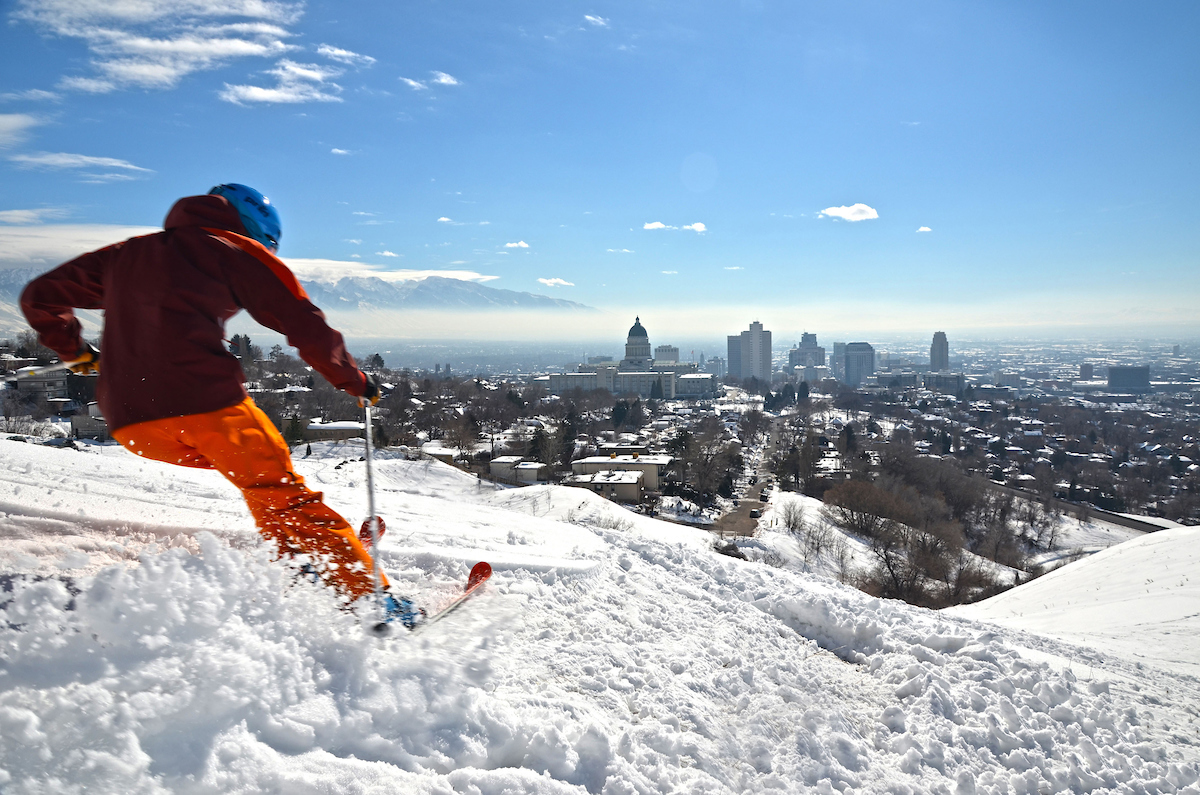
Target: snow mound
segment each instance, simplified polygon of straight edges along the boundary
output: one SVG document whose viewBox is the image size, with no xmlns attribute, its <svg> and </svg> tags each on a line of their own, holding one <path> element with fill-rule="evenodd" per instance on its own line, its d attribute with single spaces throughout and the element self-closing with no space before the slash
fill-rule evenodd
<svg viewBox="0 0 1200 795">
<path fill-rule="evenodd" d="M 381 556 L 397 587 L 434 607 L 461 586 L 474 554 L 506 561 L 477 598 L 426 633 L 379 640 L 363 631 L 369 615 L 341 611 L 326 589 L 297 578 L 258 546 L 238 547 L 239 536 L 196 530 L 194 512 L 222 505 L 222 498 L 164 499 L 155 521 L 191 539 L 191 546 L 144 546 L 136 560 L 86 570 L 56 568 L 53 560 L 4 558 L 0 588 L 0 787 L 5 792 L 210 792 L 603 793 L 891 792 L 898 793 L 1176 792 L 1200 795 L 1199 686 L 1195 678 L 1135 665 L 1093 649 L 876 599 L 822 578 L 715 555 L 703 532 L 637 516 L 581 490 L 546 487 L 498 490 L 440 464 L 385 457 L 379 463 L 381 512 L 390 526 Z M 100 487 L 132 503 L 179 472 L 190 488 L 215 487 L 218 475 L 161 467 L 128 468 L 118 456 L 96 454 L 107 466 L 78 469 L 79 495 Z M 344 448 L 319 452 L 296 464 L 344 514 L 361 513 L 363 465 Z M 56 463 L 0 439 L 0 490 Z M 28 523 L 46 509 L 44 491 L 23 487 L 9 506 Z M 66 462 L 91 462 L 75 451 L 55 451 Z M 1086 659 L 1086 677 L 1061 662 Z M 79 540 L 105 531 L 79 526 Z"/>
<path fill-rule="evenodd" d="M 1177 528 L 1164 530 L 1135 538 L 1049 573 L 1036 580 L 976 604 L 951 608 L 943 612 L 1081 643 L 1132 660 L 1200 677 L 1200 528 Z"/>
</svg>

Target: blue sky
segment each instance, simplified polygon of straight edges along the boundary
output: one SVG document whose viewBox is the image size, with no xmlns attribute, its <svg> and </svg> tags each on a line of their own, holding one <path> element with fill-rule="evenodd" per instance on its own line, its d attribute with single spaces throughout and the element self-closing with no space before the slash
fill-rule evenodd
<svg viewBox="0 0 1200 795">
<path fill-rule="evenodd" d="M 1115 329 L 1176 333 L 1200 331 L 1200 164 L 1200 7 L 1193 3 L 804 3 L 800 2 L 608 3 L 264 2 L 260 0 L 17 0 L 0 29 L 0 266 L 47 265 L 104 237 L 159 224 L 173 200 L 230 180 L 254 185 L 273 199 L 285 220 L 281 254 L 304 275 L 363 271 L 405 275 L 448 271 L 498 287 L 544 293 L 604 308 L 621 334 L 634 313 L 680 333 L 734 333 L 756 318 L 786 337 L 806 328 L 838 333 L 942 328 L 962 332 Z"/>
</svg>

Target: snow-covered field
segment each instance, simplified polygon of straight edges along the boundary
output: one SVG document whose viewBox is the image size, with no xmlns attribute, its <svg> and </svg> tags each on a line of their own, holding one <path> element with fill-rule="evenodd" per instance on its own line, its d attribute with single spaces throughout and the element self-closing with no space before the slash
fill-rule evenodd
<svg viewBox="0 0 1200 795">
<path fill-rule="evenodd" d="M 625 512 L 585 490 L 550 487 L 499 489 L 435 462 L 385 457 L 377 463 L 378 502 L 389 526 L 381 557 L 399 588 L 431 606 L 449 597 L 472 563 L 487 558 L 497 573 L 476 601 L 423 635 L 376 640 L 362 631 L 363 617 L 339 611 L 322 587 L 297 581 L 256 543 L 252 523 L 235 490 L 214 473 L 157 465 L 110 447 L 55 449 L 0 439 L 0 784 L 3 793 L 539 793 L 919 793 L 1200 792 L 1200 685 L 1191 666 L 1200 610 L 1192 582 L 1159 575 L 1165 560 L 1183 560 L 1193 531 L 1165 531 L 1102 553 L 973 608 L 994 624 L 877 600 L 820 576 L 718 556 L 705 532 Z M 320 444 L 296 466 L 354 524 L 366 512 L 361 445 Z M 1058 621 L 1053 627 L 1020 625 L 987 610 L 1035 589 Z M 1150 631 L 1161 645 L 1132 656 L 1111 637 L 1061 631 L 1078 619 L 1140 615 L 1140 622 L 1112 621 L 1113 635 L 1132 645 Z M 1069 575 L 1090 565 L 1087 586 L 1110 597 L 1103 607 Z M 1009 613 L 1037 613 L 1029 600 Z M 1152 556 L 1137 546 L 1157 540 Z"/>
</svg>

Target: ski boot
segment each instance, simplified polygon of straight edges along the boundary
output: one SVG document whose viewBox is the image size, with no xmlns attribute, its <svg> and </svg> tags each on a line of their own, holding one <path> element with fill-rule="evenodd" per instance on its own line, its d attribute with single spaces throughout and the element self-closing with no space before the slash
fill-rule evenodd
<svg viewBox="0 0 1200 795">
<path fill-rule="evenodd" d="M 375 625 L 373 631 L 380 636 L 389 634 L 393 625 L 398 623 L 411 630 L 424 621 L 427 614 L 423 608 L 419 608 L 409 599 L 394 596 L 390 593 L 384 593 L 385 616 L 383 621 Z"/>
</svg>

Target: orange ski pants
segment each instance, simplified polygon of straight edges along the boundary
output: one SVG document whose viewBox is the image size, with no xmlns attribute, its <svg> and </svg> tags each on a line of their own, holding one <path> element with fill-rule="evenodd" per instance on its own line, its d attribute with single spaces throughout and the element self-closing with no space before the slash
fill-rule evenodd
<svg viewBox="0 0 1200 795">
<path fill-rule="evenodd" d="M 137 423 L 115 430 L 112 435 L 126 448 L 143 457 L 183 466 L 216 469 L 241 490 L 262 536 L 277 543 L 281 554 L 308 554 L 322 578 L 351 600 L 373 591 L 372 558 L 347 522 L 323 502 L 321 493 L 309 490 L 293 470 L 289 448 L 271 420 L 248 397 L 239 404 L 216 411 Z"/>
</svg>

